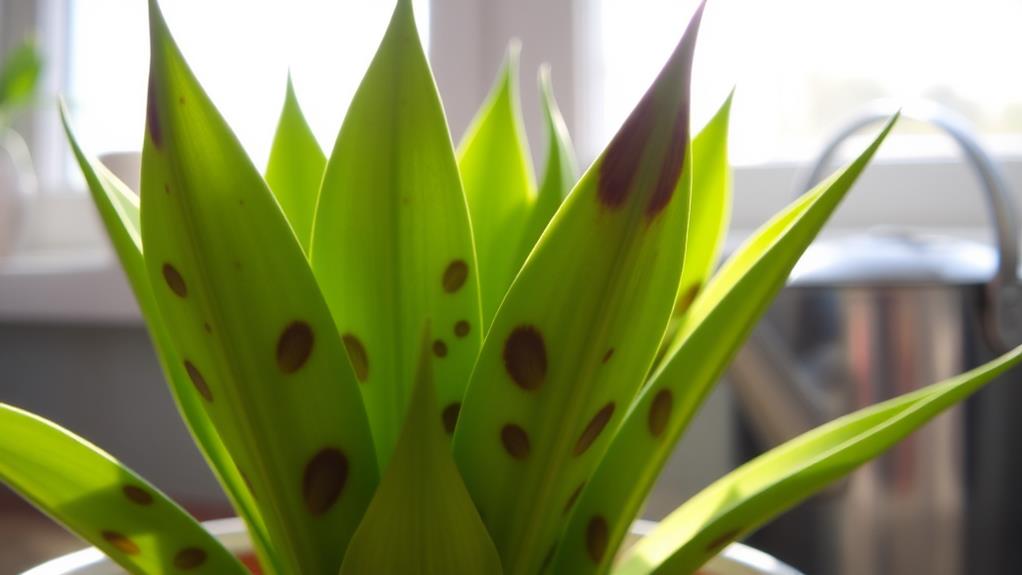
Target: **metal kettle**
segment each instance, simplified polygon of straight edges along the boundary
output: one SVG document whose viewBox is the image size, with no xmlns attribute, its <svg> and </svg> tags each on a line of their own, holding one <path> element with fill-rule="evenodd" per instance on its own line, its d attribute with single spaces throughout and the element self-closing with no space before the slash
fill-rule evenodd
<svg viewBox="0 0 1022 575">
<path fill-rule="evenodd" d="M 933 124 L 953 139 L 979 177 L 994 224 L 997 248 L 974 242 L 902 231 L 876 230 L 813 244 L 804 254 L 778 298 L 735 359 L 727 377 L 739 402 L 739 457 L 744 460 L 835 417 L 963 372 L 1022 342 L 1022 292 L 1018 279 L 1019 228 L 1013 199 L 999 169 L 962 121 L 935 104 L 919 103 L 903 108 L 902 118 Z M 1022 437 L 1022 384 L 1019 370 L 1001 376 L 1016 383 L 995 383 L 961 407 L 949 412 L 824 494 L 800 506 L 752 537 L 751 542 L 808 573 L 845 575 L 1007 573 L 1022 563 L 1022 452 L 1011 444 Z M 890 108 L 874 107 L 839 131 L 813 164 L 804 190 L 817 182 L 840 145 L 856 131 L 890 117 Z"/>
</svg>

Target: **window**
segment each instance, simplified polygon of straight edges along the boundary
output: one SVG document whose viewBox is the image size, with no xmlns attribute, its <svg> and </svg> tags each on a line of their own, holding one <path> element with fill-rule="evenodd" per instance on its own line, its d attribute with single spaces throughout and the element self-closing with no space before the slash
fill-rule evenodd
<svg viewBox="0 0 1022 575">
<path fill-rule="evenodd" d="M 279 2 L 232 0 L 177 0 L 160 3 L 170 26 L 191 67 L 259 167 L 266 163 L 284 91 L 287 73 L 290 68 L 301 103 L 322 147 L 330 150 L 347 107 L 387 25 L 394 1 L 360 0 L 329 2 L 306 0 Z M 141 144 L 145 110 L 148 61 L 147 3 L 140 0 L 70 0 L 67 92 L 77 128 L 89 149 L 97 152 L 138 149 Z M 416 0 L 415 9 L 424 44 L 428 47 L 429 13 L 427 0 Z"/>
<path fill-rule="evenodd" d="M 738 165 L 807 158 L 818 149 L 830 132 L 868 101 L 886 97 L 902 102 L 923 97 L 935 100 L 961 113 L 977 127 L 993 150 L 1022 152 L 1022 75 L 1013 72 L 1018 54 L 1022 54 L 1022 36 L 1016 32 L 1022 17 L 1022 4 L 1011 0 L 860 0 L 856 2 L 729 0 L 709 3 L 699 37 L 694 74 L 694 126 L 702 125 L 736 83 L 737 89 L 733 112 L 732 157 Z M 582 71 L 591 99 L 582 103 L 583 154 L 592 157 L 607 142 L 667 57 L 696 4 L 695 0 L 599 0 L 587 15 L 584 43 L 593 57 Z M 910 135 L 919 128 L 906 123 L 885 147 L 886 155 L 940 155 L 953 149 L 941 138 Z"/>
</svg>

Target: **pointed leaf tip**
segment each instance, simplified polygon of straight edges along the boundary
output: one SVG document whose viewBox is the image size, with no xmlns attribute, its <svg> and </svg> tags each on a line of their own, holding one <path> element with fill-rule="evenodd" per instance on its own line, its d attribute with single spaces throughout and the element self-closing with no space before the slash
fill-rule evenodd
<svg viewBox="0 0 1022 575">
<path fill-rule="evenodd" d="M 647 201 L 646 213 L 651 219 L 661 212 L 671 200 L 682 170 L 689 139 L 690 78 L 695 45 L 704 5 L 700 4 L 672 54 L 654 82 L 606 149 L 599 168 L 598 199 L 605 208 L 617 210 L 623 206 L 633 190 L 639 189 L 635 181 L 641 177 L 640 168 L 651 154 L 657 157 L 660 168 L 655 181 L 648 183 L 652 190 Z M 657 124 L 665 115 L 661 106 L 675 106 L 668 134 L 658 137 L 656 133 L 665 130 Z"/>
<path fill-rule="evenodd" d="M 444 573 L 501 573 L 500 558 L 457 469 L 450 451 L 433 377 L 432 338 L 428 320 L 419 345 L 418 363 L 413 390 L 397 445 L 388 467 L 353 539 L 341 569 L 341 575 L 369 573 L 400 573 L 412 575 L 430 575 Z"/>
<path fill-rule="evenodd" d="M 284 572 L 337 572 L 347 543 L 371 497 L 378 479 L 373 441 L 353 371 L 345 356 L 343 344 L 294 231 L 243 147 L 197 81 L 163 23 L 155 4 L 151 4 L 150 134 L 143 146 L 141 189 L 141 224 L 146 269 L 160 316 L 186 375 L 200 392 L 200 401 L 237 464 L 246 474 Z M 289 428 L 285 439 L 272 430 Z"/>
<path fill-rule="evenodd" d="M 462 139 L 458 149 L 458 164 L 471 217 L 478 262 L 483 314 L 483 327 L 485 331 L 524 259 L 520 246 L 527 240 L 530 213 L 535 199 L 535 185 L 530 153 L 521 112 L 518 78 L 518 41 L 509 42 L 503 65 L 485 102 Z"/>
<path fill-rule="evenodd" d="M 688 115 L 688 60 L 673 59 L 633 115 L 637 144 L 606 153 L 582 178 L 552 218 L 503 297 L 487 335 L 464 400 L 454 440 L 454 451 L 467 485 L 483 515 L 508 572 L 538 572 L 559 538 L 565 519 L 565 503 L 590 476 L 650 366 L 674 302 L 683 263 L 680 252 L 686 233 L 691 170 L 686 168 Z M 613 156 L 635 168 L 622 183 L 622 208 L 612 213 L 600 201 L 601 162 L 614 162 Z M 669 179 L 670 194 L 679 200 L 654 202 L 653 192 L 660 179 Z M 492 197 L 494 176 L 491 169 L 484 190 Z M 695 34 L 690 31 L 685 42 L 692 43 Z M 677 50 L 690 58 L 692 49 Z M 516 498 L 506 498 L 509 489 L 516 493 Z M 548 572 L 571 572 L 556 567 Z M 639 284 L 626 279 L 643 277 Z"/>
<path fill-rule="evenodd" d="M 411 39 L 410 21 L 396 15 L 350 104 L 321 182 L 310 261 L 361 382 L 381 469 L 385 469 L 402 428 L 404 408 L 411 401 L 418 351 L 418 331 L 426 318 L 433 318 L 438 360 L 435 365 L 439 402 L 455 406 L 462 398 L 484 331 L 479 311 L 478 268 L 474 254 L 471 224 L 459 177 L 457 163 L 436 85 L 420 43 Z"/>
</svg>

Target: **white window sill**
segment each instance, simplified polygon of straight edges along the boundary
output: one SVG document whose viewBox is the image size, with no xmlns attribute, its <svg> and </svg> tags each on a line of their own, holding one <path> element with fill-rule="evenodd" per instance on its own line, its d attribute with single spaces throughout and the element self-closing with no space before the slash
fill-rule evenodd
<svg viewBox="0 0 1022 575">
<path fill-rule="evenodd" d="M 21 230 L 13 253 L 0 259 L 0 322 L 103 323 L 141 323 L 141 318 L 134 297 L 114 253 L 107 240 L 88 194 L 69 191 L 36 196 L 26 203 Z"/>
<path fill-rule="evenodd" d="M 142 322 L 133 294 L 111 250 L 95 250 L 90 252 L 35 254 L 19 254 L 8 259 L 0 269 L 0 322 L 135 324 Z"/>
<path fill-rule="evenodd" d="M 0 322 L 100 323 L 137 324 L 141 321 L 138 307 L 86 193 L 60 193 L 37 196 L 28 211 L 18 252 L 0 260 Z M 878 225 L 899 225 L 983 241 L 992 240 L 986 206 L 972 174 L 962 165 L 945 162 L 881 162 L 870 168 L 835 215 L 823 234 L 839 234 Z M 801 174 L 797 165 L 754 166 L 735 169 L 735 201 L 729 245 L 734 245 L 794 197 L 793 185 Z M 1002 162 L 1008 182 L 1015 191 L 1022 190 L 1022 160 Z M 1016 202 L 1022 205 L 1022 197 L 1015 193 Z"/>
</svg>

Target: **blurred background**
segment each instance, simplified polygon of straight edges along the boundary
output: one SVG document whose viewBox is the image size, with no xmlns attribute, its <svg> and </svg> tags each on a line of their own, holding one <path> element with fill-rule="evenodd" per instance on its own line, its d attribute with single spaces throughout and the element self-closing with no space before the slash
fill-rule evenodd
<svg viewBox="0 0 1022 575">
<path fill-rule="evenodd" d="M 175 413 L 133 300 L 97 219 L 58 122 L 57 96 L 65 98 L 83 145 L 130 179 L 143 131 L 148 54 L 146 4 L 141 0 L 0 0 L 0 62 L 10 63 L 0 79 L 0 400 L 48 416 L 109 450 L 203 518 L 224 516 L 230 511 Z M 1022 74 L 1017 74 L 1022 4 L 1014 0 L 777 0 L 713 0 L 705 12 L 694 69 L 693 128 L 699 128 L 736 87 L 731 127 L 735 197 L 730 246 L 734 244 L 800 192 L 808 166 L 841 127 L 878 101 L 909 103 L 923 99 L 946 110 L 992 160 L 1004 203 L 995 204 L 1003 241 L 1019 247 L 1013 206 L 1022 187 Z M 898 457 L 899 465 L 868 470 L 795 515 L 793 521 L 751 540 L 810 573 L 930 573 L 1007 572 L 1022 559 L 1009 543 L 1022 535 L 1022 506 L 1008 494 L 1019 470 L 1008 446 L 1019 437 L 1006 414 L 989 411 L 1015 398 L 973 404 L 934 427 L 943 430 Z M 416 12 L 456 144 L 493 83 L 511 37 L 522 40 L 522 108 L 535 166 L 541 171 L 545 150 L 536 79 L 538 65 L 551 63 L 554 89 L 584 167 L 595 158 L 648 86 L 682 32 L 696 3 L 690 0 L 415 0 Z M 289 69 L 307 117 L 324 149 L 329 152 L 350 100 L 387 24 L 392 0 L 348 0 L 343 2 L 244 0 L 163 0 L 165 15 L 188 61 L 257 164 L 265 166 Z M 807 360 L 805 335 L 787 350 L 801 377 L 825 389 L 828 419 L 857 406 L 846 397 L 868 403 L 974 366 L 1000 347 L 984 324 L 999 252 L 965 251 L 960 259 L 969 273 L 921 270 L 931 288 L 948 290 L 948 297 L 899 292 L 869 263 L 849 308 L 828 291 L 807 310 L 798 297 L 775 314 L 776 340 L 789 345 L 799 329 L 829 342 L 841 368 L 818 370 L 819 349 Z M 924 122 L 903 122 L 829 227 L 827 237 L 842 237 L 877 225 L 992 244 L 991 219 L 981 183 L 953 140 Z M 762 401 L 749 388 L 773 389 L 765 379 L 719 387 L 686 437 L 649 504 L 647 517 L 658 518 L 719 475 L 783 438 L 785 433 L 746 415 Z M 0 573 L 12 573 L 79 544 L 0 487 Z M 850 363 L 845 326 L 853 318 L 884 318 L 911 307 L 911 318 L 895 324 L 948 335 L 938 345 L 909 334 L 874 342 L 873 355 Z M 892 542 L 900 524 L 879 510 L 890 494 L 920 501 L 900 511 L 910 526 L 939 523 L 949 526 Z M 911 365 L 917 356 L 940 365 L 890 376 L 891 365 Z M 848 287 L 825 273 L 807 280 L 815 289 Z M 939 324 L 916 321 L 939 310 L 954 318 Z M 916 559 L 928 552 L 940 566 L 921 570 Z M 869 507 L 870 517 L 847 520 L 852 507 Z M 932 471 L 945 479 L 932 486 L 919 479 Z M 997 515 L 993 524 L 970 524 L 983 513 Z M 858 150 L 865 136 L 853 135 L 844 150 Z M 939 454 L 925 464 L 920 453 Z M 844 252 L 827 252 L 838 262 Z"/>
</svg>

